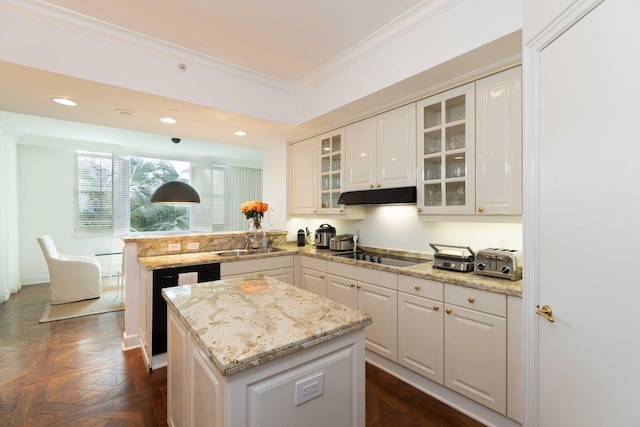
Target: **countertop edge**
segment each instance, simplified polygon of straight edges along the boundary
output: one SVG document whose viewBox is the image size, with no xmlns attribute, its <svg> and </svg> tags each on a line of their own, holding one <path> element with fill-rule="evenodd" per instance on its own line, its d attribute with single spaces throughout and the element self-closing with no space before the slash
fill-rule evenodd
<svg viewBox="0 0 640 427">
<path fill-rule="evenodd" d="M 320 249 L 313 247 L 281 246 L 282 251 L 222 257 L 209 252 L 162 255 L 139 258 L 139 262 L 149 271 L 165 268 L 206 264 L 242 261 L 294 255 L 308 256 L 334 262 L 347 264 L 400 274 L 417 278 L 431 280 L 522 298 L 522 280 L 514 281 L 486 276 L 477 275 L 472 272 L 461 272 L 433 269 L 430 260 L 425 259 L 424 263 L 406 267 L 397 267 L 354 260 L 353 259 L 333 256 L 329 249 Z"/>
</svg>

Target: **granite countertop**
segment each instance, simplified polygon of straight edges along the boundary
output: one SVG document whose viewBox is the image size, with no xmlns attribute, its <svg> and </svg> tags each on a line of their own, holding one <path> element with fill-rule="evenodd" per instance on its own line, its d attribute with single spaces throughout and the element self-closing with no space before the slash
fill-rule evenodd
<svg viewBox="0 0 640 427">
<path fill-rule="evenodd" d="M 272 360 L 349 333 L 367 326 L 373 322 L 370 315 L 300 289 L 264 275 L 255 275 L 246 277 L 167 288 L 163 289 L 163 297 L 185 322 L 192 333 L 208 353 L 211 360 L 224 376 L 231 375 Z"/>
<path fill-rule="evenodd" d="M 228 262 L 299 254 L 324 259 L 330 261 L 349 264 L 421 278 L 504 294 L 518 297 L 522 297 L 522 280 L 514 281 L 486 276 L 476 275 L 471 272 L 458 272 L 432 268 L 431 260 L 428 255 L 396 251 L 386 251 L 375 247 L 375 251 L 395 255 L 415 257 L 423 257 L 425 262 L 406 267 L 398 267 L 372 263 L 341 257 L 334 256 L 335 252 L 325 249 L 319 249 L 314 246 L 299 247 L 292 245 L 281 246 L 282 251 L 265 253 L 254 253 L 243 255 L 221 257 L 212 252 L 205 252 L 155 256 L 138 258 L 142 265 L 148 270 L 220 262 Z"/>
</svg>

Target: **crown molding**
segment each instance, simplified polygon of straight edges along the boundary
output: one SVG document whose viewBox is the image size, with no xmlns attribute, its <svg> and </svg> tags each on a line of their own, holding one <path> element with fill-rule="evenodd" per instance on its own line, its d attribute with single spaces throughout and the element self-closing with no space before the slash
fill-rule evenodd
<svg viewBox="0 0 640 427">
<path fill-rule="evenodd" d="M 344 68 L 351 63 L 357 62 L 361 58 L 366 56 L 404 34 L 432 19 L 463 1 L 464 0 L 425 0 L 381 28 L 365 39 L 305 77 L 298 84 L 298 90 L 302 91 Z"/>
<path fill-rule="evenodd" d="M 296 93 L 295 85 L 289 82 L 271 77 L 265 74 L 218 59 L 214 57 L 118 26 L 96 18 L 91 17 L 39 0 L 0 0 L 0 9 L 4 9 L 45 22 L 66 28 L 136 49 L 184 63 L 195 65 L 207 70 L 260 84 L 275 89 L 289 93 Z"/>
</svg>

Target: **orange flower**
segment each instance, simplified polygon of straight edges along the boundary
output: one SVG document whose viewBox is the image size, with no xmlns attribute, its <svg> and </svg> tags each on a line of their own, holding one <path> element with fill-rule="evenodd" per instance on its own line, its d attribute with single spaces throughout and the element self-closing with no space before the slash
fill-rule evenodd
<svg viewBox="0 0 640 427">
<path fill-rule="evenodd" d="M 247 201 L 241 205 L 241 212 L 245 215 L 247 219 L 258 218 L 256 219 L 261 219 L 266 211 L 268 211 L 269 207 L 267 203 L 264 203 L 260 201 L 252 200 L 254 201 Z"/>
</svg>

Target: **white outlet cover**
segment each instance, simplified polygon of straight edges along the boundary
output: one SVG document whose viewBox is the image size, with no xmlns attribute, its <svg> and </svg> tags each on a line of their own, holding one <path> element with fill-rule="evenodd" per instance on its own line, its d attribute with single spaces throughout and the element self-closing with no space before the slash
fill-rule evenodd
<svg viewBox="0 0 640 427">
<path fill-rule="evenodd" d="M 179 243 L 172 243 L 168 244 L 168 250 L 171 251 L 179 251 L 181 248 L 181 244 Z"/>
<path fill-rule="evenodd" d="M 188 242 L 187 245 L 187 249 L 191 250 L 198 249 L 199 249 L 199 242 Z"/>
<path fill-rule="evenodd" d="M 319 374 L 304 380 L 295 383 L 295 395 L 294 402 L 296 406 L 322 395 L 324 391 L 323 383 L 324 379 L 324 373 L 319 373 Z"/>
</svg>

